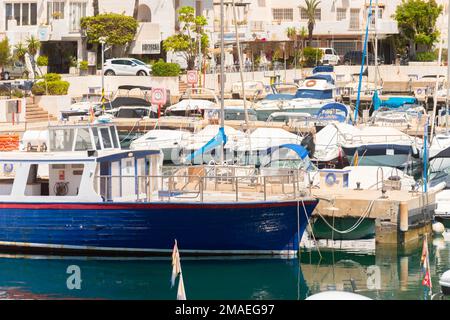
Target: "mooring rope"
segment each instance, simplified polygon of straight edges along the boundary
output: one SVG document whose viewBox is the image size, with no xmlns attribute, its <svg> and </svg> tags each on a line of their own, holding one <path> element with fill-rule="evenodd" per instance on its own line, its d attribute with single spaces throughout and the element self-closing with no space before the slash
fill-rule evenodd
<svg viewBox="0 0 450 320">
<path fill-rule="evenodd" d="M 313 239 L 320 257 L 321 260 L 322 258 L 322 256 L 316 239 L 314 233 L 310 220 L 307 215 L 307 212 L 306 207 L 304 203 L 304 201 L 303 199 L 301 200 L 305 216 L 307 222 L 311 230 L 311 233 L 313 237 Z M 297 208 L 298 222 L 300 219 L 299 220 L 300 212 L 299 214 L 300 209 L 300 200 L 297 200 Z M 300 231 L 299 234 L 299 244 L 300 244 L 301 239 L 300 238 Z M 298 229 L 299 231 L 299 227 L 298 225 Z M 299 245 L 299 249 L 300 249 L 300 245 Z M 299 226 L 299 221 L 298 224 Z"/>
<path fill-rule="evenodd" d="M 372 209 L 374 204 L 377 199 L 373 199 L 375 200 L 372 200 L 368 207 L 354 225 L 346 230 L 341 231 L 337 229 L 333 226 L 328 223 L 328 222 L 323 216 L 317 208 L 316 210 L 317 212 L 322 219 L 327 225 L 329 228 L 336 232 L 340 234 L 347 234 L 357 229 L 367 217 L 370 213 Z"/>
</svg>

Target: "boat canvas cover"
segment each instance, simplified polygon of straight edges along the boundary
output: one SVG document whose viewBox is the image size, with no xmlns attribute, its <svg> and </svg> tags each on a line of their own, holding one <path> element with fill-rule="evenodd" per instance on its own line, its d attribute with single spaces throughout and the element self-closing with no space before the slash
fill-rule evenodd
<svg viewBox="0 0 450 320">
<path fill-rule="evenodd" d="M 315 74 L 315 75 L 307 77 L 305 80 L 305 81 L 310 80 L 324 80 L 331 84 L 335 85 L 335 81 L 332 75 L 328 74 Z"/>
<path fill-rule="evenodd" d="M 314 74 L 328 72 L 334 72 L 334 67 L 330 65 L 328 67 L 328 65 L 326 66 L 317 66 L 313 69 L 312 73 Z"/>
<path fill-rule="evenodd" d="M 384 100 L 380 99 L 379 94 L 378 96 L 378 91 L 375 91 L 375 92 L 372 99 L 374 107 L 374 110 L 377 110 L 382 107 L 386 107 L 391 109 L 398 108 L 402 107 L 406 105 L 414 105 L 418 104 L 418 102 L 417 98 L 413 97 L 400 96 L 398 97 L 389 97 L 388 99 Z"/>
<path fill-rule="evenodd" d="M 328 103 L 330 104 L 325 104 L 319 111 L 317 115 L 318 120 L 335 120 L 339 122 L 345 122 L 348 116 L 349 112 L 348 107 L 340 103 Z M 325 111 L 328 111 L 331 110 L 341 111 L 345 114 L 339 113 L 330 114 Z"/>
<path fill-rule="evenodd" d="M 214 137 L 198 150 L 191 154 L 186 158 L 186 161 L 191 161 L 197 157 L 202 155 L 214 149 L 219 146 L 225 145 L 226 144 L 228 139 L 225 133 L 225 128 L 220 126 L 219 131 L 215 137 Z"/>
<path fill-rule="evenodd" d="M 331 89 L 324 90 L 304 89 L 299 89 L 295 95 L 295 99 L 309 99 L 324 100 L 333 99 L 333 90 Z"/>
<path fill-rule="evenodd" d="M 179 111 L 186 111 L 201 110 L 210 109 L 216 106 L 215 103 L 207 100 L 187 99 L 183 100 L 178 103 L 171 106 L 166 109 L 168 111 L 174 112 Z"/>
</svg>

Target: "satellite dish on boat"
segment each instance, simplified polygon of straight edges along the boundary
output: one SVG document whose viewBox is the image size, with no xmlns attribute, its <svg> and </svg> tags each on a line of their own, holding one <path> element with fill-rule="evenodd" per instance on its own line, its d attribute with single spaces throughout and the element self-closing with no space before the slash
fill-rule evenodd
<svg viewBox="0 0 450 320">
<path fill-rule="evenodd" d="M 316 294 L 315 294 L 305 299 L 308 300 L 373 300 L 365 296 L 349 292 L 341 291 L 325 291 L 327 292 L 323 292 Z"/>
</svg>

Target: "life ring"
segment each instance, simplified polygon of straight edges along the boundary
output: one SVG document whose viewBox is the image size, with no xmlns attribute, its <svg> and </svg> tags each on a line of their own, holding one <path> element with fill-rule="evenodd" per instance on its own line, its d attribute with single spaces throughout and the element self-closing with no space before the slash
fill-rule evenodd
<svg viewBox="0 0 450 320">
<path fill-rule="evenodd" d="M 337 179 L 336 175 L 333 173 L 328 173 L 326 176 L 325 181 L 327 185 L 332 186 L 336 183 Z"/>
<path fill-rule="evenodd" d="M 9 164 L 5 163 L 3 166 L 3 171 L 6 173 L 11 173 L 13 171 L 14 167 L 15 166 L 11 163 Z"/>
<path fill-rule="evenodd" d="M 305 84 L 307 88 L 313 87 L 317 84 L 316 80 L 308 80 Z"/>
</svg>

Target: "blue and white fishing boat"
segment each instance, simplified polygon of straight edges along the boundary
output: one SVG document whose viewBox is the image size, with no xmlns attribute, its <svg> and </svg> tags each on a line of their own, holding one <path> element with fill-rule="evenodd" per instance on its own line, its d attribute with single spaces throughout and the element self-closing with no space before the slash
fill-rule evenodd
<svg viewBox="0 0 450 320">
<path fill-rule="evenodd" d="M 254 175 L 238 176 L 229 168 L 200 166 L 180 168 L 169 174 L 162 172 L 162 152 L 158 150 L 121 150 L 116 129 L 112 124 L 79 125 L 49 127 L 47 149 L 43 152 L 4 152 L 1 156 L 0 166 L 2 170 L 0 182 L 0 248 L 21 252 L 26 251 L 75 254 L 134 255 L 166 254 L 172 251 L 173 241 L 177 239 L 185 254 L 293 254 L 297 252 L 300 240 L 309 218 L 318 201 L 308 196 L 302 197 L 294 176 L 284 179 Z"/>
</svg>

